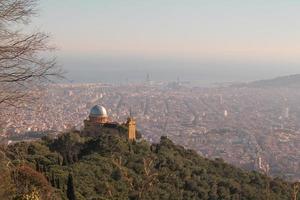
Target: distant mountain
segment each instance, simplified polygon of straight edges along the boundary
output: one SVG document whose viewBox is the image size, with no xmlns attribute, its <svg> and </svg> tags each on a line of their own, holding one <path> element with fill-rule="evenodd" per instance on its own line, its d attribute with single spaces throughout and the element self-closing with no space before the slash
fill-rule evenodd
<svg viewBox="0 0 300 200">
<path fill-rule="evenodd" d="M 278 200 L 290 200 L 292 191 L 291 184 L 280 179 L 273 179 L 257 172 L 247 172 L 225 163 L 221 159 L 211 160 L 199 156 L 196 152 L 175 144 L 166 137 L 162 137 L 159 144 L 150 144 L 144 140 L 138 141 L 128 141 L 125 136 L 127 131 L 121 127 L 109 129 L 98 130 L 96 137 L 84 137 L 78 132 L 70 132 L 55 138 L 44 137 L 42 140 L 29 143 L 22 142 L 11 145 L 1 151 L 0 170 L 1 170 L 0 199 L 28 199 L 21 196 L 39 196 L 43 199 L 74 199 L 83 200 L 87 199 L 100 200 L 104 199 L 135 200 L 193 199 L 206 200 L 263 200 L 267 199 Z"/>
<path fill-rule="evenodd" d="M 300 88 L 300 74 L 295 74 L 293 75 L 277 77 L 273 79 L 260 80 L 252 82 L 246 83 L 241 83 L 232 85 L 232 86 L 243 87 L 285 87 Z"/>
</svg>

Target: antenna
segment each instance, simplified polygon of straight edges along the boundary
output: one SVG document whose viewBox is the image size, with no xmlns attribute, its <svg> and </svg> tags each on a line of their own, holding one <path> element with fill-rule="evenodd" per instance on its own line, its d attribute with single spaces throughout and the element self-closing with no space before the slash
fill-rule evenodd
<svg viewBox="0 0 300 200">
<path fill-rule="evenodd" d="M 146 78 L 146 82 L 149 83 L 150 83 L 151 79 L 150 81 L 150 75 L 151 74 L 147 73 Z"/>
<path fill-rule="evenodd" d="M 129 113 L 130 118 L 134 117 L 133 116 L 132 109 L 130 106 Z"/>
</svg>

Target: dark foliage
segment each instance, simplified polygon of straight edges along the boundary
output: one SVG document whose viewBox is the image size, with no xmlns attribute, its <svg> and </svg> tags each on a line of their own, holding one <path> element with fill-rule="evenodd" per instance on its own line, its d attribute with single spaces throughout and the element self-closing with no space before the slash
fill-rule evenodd
<svg viewBox="0 0 300 200">
<path fill-rule="evenodd" d="M 292 189 L 291 184 L 280 179 L 272 179 L 256 172 L 247 172 L 225 163 L 221 159 L 211 160 L 199 156 L 196 152 L 175 144 L 166 137 L 162 137 L 160 143 L 152 145 L 143 140 L 133 142 L 126 139 L 126 130 L 106 128 L 102 131 L 95 133 L 95 137 L 84 137 L 77 133 L 69 133 L 58 137 L 30 143 L 20 143 L 10 147 L 5 154 L 16 164 L 22 160 L 32 167 L 42 171 L 45 177 L 49 177 L 49 182 L 55 189 L 62 199 L 74 199 L 76 194 L 76 200 L 93 199 L 130 199 L 134 200 L 141 199 L 145 200 L 166 199 L 233 200 L 263 200 L 267 199 L 278 200 L 291 200 Z M 72 171 L 72 176 L 68 173 Z"/>
<path fill-rule="evenodd" d="M 75 190 L 74 188 L 73 181 L 73 177 L 71 173 L 70 173 L 68 177 L 67 188 L 67 196 L 69 200 L 76 200 Z"/>
</svg>

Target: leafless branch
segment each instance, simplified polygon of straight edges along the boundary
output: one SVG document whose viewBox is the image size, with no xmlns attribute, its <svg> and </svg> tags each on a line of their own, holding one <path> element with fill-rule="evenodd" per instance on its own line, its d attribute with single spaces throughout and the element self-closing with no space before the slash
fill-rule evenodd
<svg viewBox="0 0 300 200">
<path fill-rule="evenodd" d="M 17 105 L 28 100 L 29 98 L 28 94 L 31 89 L 40 87 L 50 82 L 55 78 L 62 78 L 62 70 L 57 66 L 55 58 L 51 58 L 48 53 L 52 51 L 52 47 L 48 45 L 48 41 L 49 37 L 44 33 L 40 32 L 26 33 L 23 29 L 30 21 L 31 17 L 35 14 L 35 9 L 37 0 L 0 0 L 0 106 Z"/>
</svg>

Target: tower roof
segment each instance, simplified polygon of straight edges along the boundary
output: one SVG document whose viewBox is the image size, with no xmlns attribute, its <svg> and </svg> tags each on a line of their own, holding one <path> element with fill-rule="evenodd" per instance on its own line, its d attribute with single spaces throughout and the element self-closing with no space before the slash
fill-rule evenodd
<svg viewBox="0 0 300 200">
<path fill-rule="evenodd" d="M 102 106 L 95 105 L 90 111 L 90 116 L 95 117 L 107 117 L 107 113 L 106 109 Z"/>
</svg>

